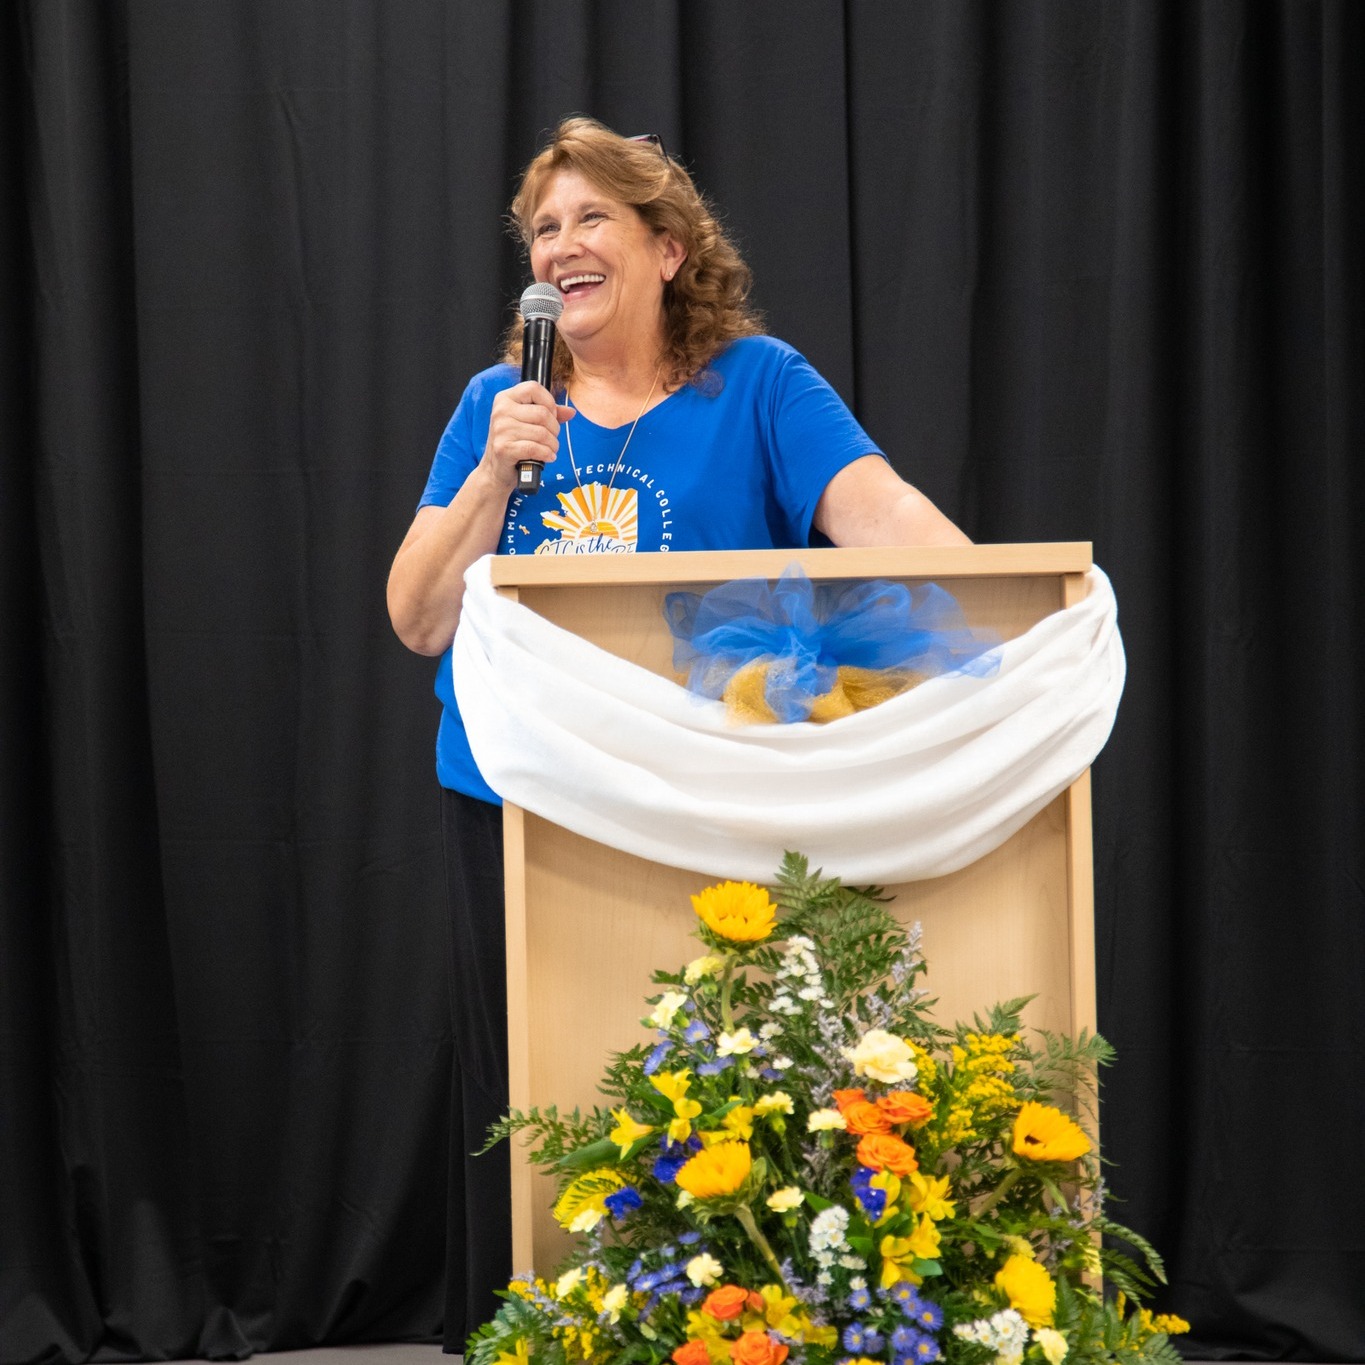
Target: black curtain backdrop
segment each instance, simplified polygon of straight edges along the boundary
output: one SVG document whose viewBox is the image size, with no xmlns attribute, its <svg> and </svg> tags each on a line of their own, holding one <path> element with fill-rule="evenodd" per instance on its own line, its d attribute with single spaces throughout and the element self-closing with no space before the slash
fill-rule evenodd
<svg viewBox="0 0 1365 1365">
<path fill-rule="evenodd" d="M 224 1356 L 328 1342 L 435 1337 L 441 1316 L 449 1041 L 430 662 L 406 655 L 387 628 L 382 587 L 441 430 L 468 375 L 487 364 L 525 274 L 501 221 L 516 173 L 561 114 L 587 110 L 624 132 L 659 131 L 721 206 L 748 254 L 771 325 L 831 378 L 901 469 L 980 540 L 1090 539 L 1116 585 L 1132 672 L 1116 731 L 1096 770 L 1100 1025 L 1120 1050 L 1102 1115 L 1118 1213 L 1167 1251 L 1172 1283 L 1159 1302 L 1196 1324 L 1187 1351 L 1201 1358 L 1365 1360 L 1365 899 L 1361 711 L 1365 392 L 1365 6 L 1353 3 L 700 0 L 14 0 L 0 14 L 3 157 L 0 469 L 0 1362 Z"/>
</svg>

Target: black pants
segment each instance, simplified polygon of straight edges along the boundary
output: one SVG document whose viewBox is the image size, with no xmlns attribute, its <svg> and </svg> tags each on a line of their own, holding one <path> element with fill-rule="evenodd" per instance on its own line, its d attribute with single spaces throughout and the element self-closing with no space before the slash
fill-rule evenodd
<svg viewBox="0 0 1365 1365">
<path fill-rule="evenodd" d="M 443 788 L 442 825 L 450 940 L 450 1001 L 455 1044 L 450 1139 L 444 1351 L 462 1355 L 468 1334 L 493 1316 L 500 1304 L 493 1291 L 505 1288 L 511 1272 L 510 1187 L 509 1146 L 505 1141 L 483 1156 L 472 1156 L 483 1146 L 488 1126 L 507 1112 L 508 1072 L 502 820 L 501 808 Z"/>
</svg>

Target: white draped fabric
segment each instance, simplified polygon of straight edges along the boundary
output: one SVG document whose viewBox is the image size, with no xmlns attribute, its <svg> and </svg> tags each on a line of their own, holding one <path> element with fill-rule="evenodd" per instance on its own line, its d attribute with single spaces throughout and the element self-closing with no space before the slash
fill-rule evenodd
<svg viewBox="0 0 1365 1365">
<path fill-rule="evenodd" d="M 592 840 L 653 861 L 720 877 L 770 882 L 785 850 L 796 850 L 846 882 L 890 884 L 938 876 L 966 866 L 1003 843 L 1088 767 L 1110 734 L 1124 681 L 1125 663 L 1112 587 L 1100 569 L 1090 570 L 1088 596 L 999 647 L 1000 669 L 990 677 L 943 675 L 866 711 L 830 723 L 738 726 L 728 719 L 722 702 L 702 701 L 676 684 L 601 650 L 493 591 L 487 558 L 471 566 L 452 656 L 455 689 L 476 763 L 501 797 Z"/>
</svg>

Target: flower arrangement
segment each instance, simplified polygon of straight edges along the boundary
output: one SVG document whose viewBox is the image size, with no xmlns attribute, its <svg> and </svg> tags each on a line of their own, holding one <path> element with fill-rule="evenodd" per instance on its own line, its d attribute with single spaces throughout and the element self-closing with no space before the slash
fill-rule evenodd
<svg viewBox="0 0 1365 1365">
<path fill-rule="evenodd" d="M 489 1144 L 525 1131 L 534 1160 L 559 1178 L 555 1218 L 582 1242 L 556 1277 L 513 1279 L 500 1312 L 469 1339 L 468 1365 L 666 1365 L 1086 1365 L 1090 1362 L 1179 1362 L 1169 1337 L 1189 1325 L 1134 1305 L 1164 1276 L 1155 1250 L 1105 1215 L 1099 1163 L 1083 1124 L 1093 1107 L 1095 1069 L 1112 1055 L 1099 1036 L 1022 1038 L 1019 999 L 953 1029 L 936 1024 L 928 1011 L 918 929 L 903 929 L 876 896 L 809 872 L 804 858 L 788 854 L 774 891 L 730 881 L 692 897 L 704 952 L 676 972 L 658 972 L 647 1022 L 658 1041 L 614 1056 L 601 1088 L 612 1104 L 589 1113 L 515 1112 L 494 1128 Z"/>
</svg>

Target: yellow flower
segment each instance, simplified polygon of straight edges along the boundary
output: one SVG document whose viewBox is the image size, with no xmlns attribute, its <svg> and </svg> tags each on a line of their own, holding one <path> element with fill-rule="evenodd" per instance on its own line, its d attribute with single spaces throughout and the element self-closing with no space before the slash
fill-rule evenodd
<svg viewBox="0 0 1365 1365">
<path fill-rule="evenodd" d="M 561 1226 L 571 1231 L 586 1231 L 606 1216 L 605 1197 L 626 1184 L 625 1180 L 610 1168 L 599 1168 L 587 1172 L 574 1179 L 559 1198 L 554 1207 L 554 1216 Z"/>
<path fill-rule="evenodd" d="M 737 943 L 759 942 L 769 937 L 774 930 L 776 909 L 767 890 L 751 883 L 728 881 L 708 888 L 691 897 L 696 914 L 718 938 Z"/>
<path fill-rule="evenodd" d="M 830 1130 L 845 1130 L 847 1125 L 843 1115 L 836 1109 L 820 1109 L 811 1112 L 808 1117 L 807 1132 L 816 1132 Z"/>
<path fill-rule="evenodd" d="M 1007 1296 L 1010 1305 L 1034 1328 L 1051 1327 L 1055 1307 L 1056 1287 L 1045 1268 L 1035 1260 L 1016 1254 L 1009 1257 L 994 1278 L 995 1285 Z"/>
<path fill-rule="evenodd" d="M 1016 1117 L 1013 1129 L 1013 1149 L 1016 1154 L 1038 1161 L 1071 1161 L 1088 1153 L 1091 1148 L 1089 1139 L 1075 1122 L 1060 1110 L 1033 1101 L 1024 1104 Z"/>
<path fill-rule="evenodd" d="M 786 1092 L 778 1091 L 758 1097 L 753 1107 L 755 1114 L 761 1117 L 765 1117 L 773 1113 L 779 1113 L 789 1115 L 793 1113 L 794 1107 L 792 1098 Z"/>
<path fill-rule="evenodd" d="M 631 1145 L 655 1131 L 652 1126 L 640 1123 L 633 1119 L 623 1107 L 612 1111 L 613 1116 L 617 1121 L 617 1125 L 610 1133 L 610 1140 L 618 1145 L 623 1159 Z"/>
<path fill-rule="evenodd" d="M 883 1223 L 898 1213 L 896 1205 L 902 1189 L 901 1178 L 889 1170 L 883 1170 L 876 1173 L 869 1182 L 870 1187 L 885 1192 L 886 1199 L 882 1215 L 876 1220 L 877 1224 Z"/>
<path fill-rule="evenodd" d="M 1138 1308 L 1138 1318 L 1140 1326 L 1149 1336 L 1158 1333 L 1169 1335 L 1188 1333 L 1191 1329 L 1190 1323 L 1177 1315 L 1171 1314 L 1154 1315 L 1147 1308 Z"/>
<path fill-rule="evenodd" d="M 801 1189 L 795 1186 L 788 1186 L 777 1190 L 767 1198 L 766 1203 L 768 1207 L 779 1213 L 785 1213 L 800 1206 L 804 1200 L 804 1195 Z"/>
<path fill-rule="evenodd" d="M 504 1350 L 496 1357 L 494 1365 L 530 1365 L 529 1344 L 525 1338 L 518 1338 L 513 1351 Z"/>
<path fill-rule="evenodd" d="M 575 1267 L 561 1275 L 555 1283 L 554 1292 L 556 1298 L 562 1299 L 566 1297 L 584 1281 L 585 1275 L 582 1268 Z"/>
<path fill-rule="evenodd" d="M 1061 1365 L 1069 1348 L 1066 1336 L 1050 1327 L 1036 1328 L 1033 1334 L 1034 1341 L 1038 1344 L 1050 1365 Z"/>
<path fill-rule="evenodd" d="M 676 1182 L 681 1189 L 699 1199 L 717 1198 L 732 1194 L 740 1188 L 749 1175 L 752 1163 L 749 1145 L 743 1142 L 722 1142 L 705 1149 L 691 1157 L 677 1173 Z"/>
<path fill-rule="evenodd" d="M 799 1305 L 799 1300 L 793 1296 L 786 1295 L 780 1285 L 770 1284 L 762 1287 L 759 1292 L 764 1302 L 763 1325 L 788 1337 L 796 1338 L 801 1329 L 801 1323 L 795 1312 Z"/>
<path fill-rule="evenodd" d="M 727 1113 L 723 1120 L 723 1125 L 731 1137 L 747 1142 L 752 1136 L 753 1129 L 754 1109 L 748 1106 L 738 1105 Z"/>
<path fill-rule="evenodd" d="M 675 1101 L 685 1096 L 690 1086 L 691 1074 L 690 1070 L 685 1069 L 675 1072 L 659 1072 L 649 1078 L 652 1086 L 667 1099 Z"/>
<path fill-rule="evenodd" d="M 914 1256 L 910 1238 L 887 1236 L 882 1237 L 879 1248 L 882 1259 L 881 1286 L 887 1288 L 903 1280 L 918 1285 L 923 1279 L 911 1269 Z"/>
<path fill-rule="evenodd" d="M 629 1290 L 625 1284 L 616 1284 L 606 1291 L 601 1300 L 601 1310 L 609 1315 L 609 1322 L 614 1323 L 618 1322 L 622 1311 L 627 1305 L 629 1298 Z"/>
<path fill-rule="evenodd" d="M 955 1215 L 955 1203 L 946 1197 L 950 1190 L 950 1177 L 926 1176 L 917 1170 L 908 1177 L 910 1192 L 907 1196 L 907 1205 L 913 1212 L 926 1214 L 936 1222 Z"/>
<path fill-rule="evenodd" d="M 929 1052 L 919 1044 L 912 1040 L 907 1040 L 917 1067 L 917 1078 L 923 1088 L 929 1088 L 937 1078 L 938 1064 Z"/>
<path fill-rule="evenodd" d="M 694 959 L 688 963 L 684 970 L 684 979 L 687 984 L 695 985 L 706 977 L 719 974 L 724 965 L 724 959 L 711 954 L 707 954 Z"/>
<path fill-rule="evenodd" d="M 743 1055 L 752 1051 L 758 1044 L 758 1040 L 747 1027 L 741 1027 L 733 1033 L 722 1032 L 717 1039 L 716 1052 L 718 1057 Z"/>
<path fill-rule="evenodd" d="M 916 1259 L 933 1260 L 938 1256 L 940 1249 L 940 1235 L 932 1219 L 926 1214 L 922 1214 L 914 1232 L 906 1240 L 910 1252 Z"/>
</svg>

